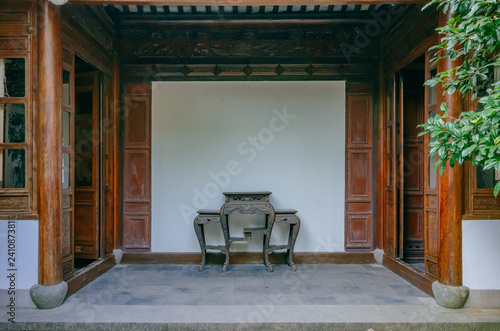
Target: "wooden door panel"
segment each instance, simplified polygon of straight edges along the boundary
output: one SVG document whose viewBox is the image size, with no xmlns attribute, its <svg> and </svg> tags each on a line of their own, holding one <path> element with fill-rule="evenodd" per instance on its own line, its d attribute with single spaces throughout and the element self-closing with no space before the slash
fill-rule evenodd
<svg viewBox="0 0 500 331">
<path fill-rule="evenodd" d="M 347 199 L 371 199 L 371 150 L 365 149 L 354 149 L 347 151 L 347 160 L 348 178 L 347 182 L 348 190 L 347 189 L 348 194 Z"/>
<path fill-rule="evenodd" d="M 424 254 L 425 258 L 425 269 L 427 274 L 436 278 L 438 276 L 437 260 L 439 245 L 440 230 L 438 210 L 439 212 L 437 189 L 437 181 L 438 177 L 437 172 L 434 168 L 435 158 L 428 157 L 429 149 L 429 135 L 425 135 L 424 138 L 424 169 L 424 205 L 424 223 L 425 227 L 424 236 L 425 250 Z M 433 87 L 425 86 L 424 121 L 435 115 L 438 111 L 437 107 L 436 96 L 439 92 L 437 87 Z M 437 72 L 436 67 L 430 62 L 434 55 L 427 51 L 425 61 L 426 80 L 433 78 Z"/>
<path fill-rule="evenodd" d="M 144 148 L 150 148 L 150 124 L 148 111 L 150 112 L 150 96 L 135 96 L 127 96 L 125 99 L 127 113 L 125 117 L 125 140 L 127 147 Z"/>
<path fill-rule="evenodd" d="M 76 258 L 95 259 L 99 258 L 99 190 L 100 186 L 99 167 L 100 161 L 99 152 L 100 140 L 99 119 L 100 115 L 99 106 L 99 74 L 95 72 L 75 74 L 75 178 L 74 201 L 75 206 L 74 223 L 74 246 Z"/>
<path fill-rule="evenodd" d="M 372 235 L 371 224 L 371 215 L 347 215 L 347 228 L 348 230 L 347 237 L 350 247 L 354 247 L 358 246 L 363 248 L 370 244 Z"/>
<path fill-rule="evenodd" d="M 150 174 L 149 173 L 149 160 L 150 155 L 148 150 L 142 151 L 130 150 L 125 152 L 125 164 L 124 175 L 127 180 L 128 185 L 126 186 L 125 193 L 125 200 L 149 200 L 150 196 L 149 181 Z"/>
<path fill-rule="evenodd" d="M 372 196 L 372 120 L 373 114 L 372 95 L 366 92 L 372 90 L 371 84 L 362 84 L 364 93 L 360 93 L 349 85 L 347 87 L 346 130 L 346 154 L 345 215 L 345 250 L 373 250 L 373 227 L 371 215 L 373 211 Z"/>
<path fill-rule="evenodd" d="M 98 246 L 96 240 L 98 234 L 97 232 L 98 228 L 95 225 L 95 205 L 86 205 L 81 203 L 76 204 L 75 209 L 75 256 L 79 258 L 95 259 L 98 258 Z"/>
<path fill-rule="evenodd" d="M 151 209 L 151 138 L 151 86 L 142 84 L 125 84 L 124 129 L 124 150 L 123 195 L 124 199 L 123 210 L 123 248 L 127 251 L 150 251 L 151 241 L 150 235 L 151 231 L 150 217 Z"/>
<path fill-rule="evenodd" d="M 424 191 L 423 183 L 424 185 L 423 176 L 423 164 L 424 166 L 423 157 L 423 144 L 420 142 L 405 142 L 404 147 L 404 170 L 403 174 L 405 179 L 404 186 L 405 194 L 418 194 L 423 195 L 423 189 Z"/>
<path fill-rule="evenodd" d="M 349 102 L 350 110 L 347 117 L 347 122 L 348 144 L 351 146 L 370 147 L 371 143 L 371 128 L 372 124 L 371 117 L 371 99 L 364 97 L 351 97 Z"/>
<path fill-rule="evenodd" d="M 62 214 L 61 234 L 62 238 L 62 245 L 63 267 L 62 265 L 63 273 L 63 277 L 69 276 L 73 273 L 74 261 L 73 256 L 74 252 L 73 239 L 73 214 L 72 210 L 64 210 Z"/>
<path fill-rule="evenodd" d="M 62 99 L 62 134 L 61 138 L 62 142 L 62 146 L 61 155 L 63 160 L 62 179 L 62 198 L 61 202 L 62 214 L 61 232 L 62 246 L 62 260 L 63 278 L 66 280 L 73 276 L 74 270 L 74 200 L 74 148 L 74 82 L 74 53 L 65 47 L 63 47 L 63 70 L 62 74 L 63 78 Z"/>
<path fill-rule="evenodd" d="M 130 250 L 150 250 L 150 219 L 149 215 L 126 215 L 124 218 L 124 248 Z"/>
</svg>

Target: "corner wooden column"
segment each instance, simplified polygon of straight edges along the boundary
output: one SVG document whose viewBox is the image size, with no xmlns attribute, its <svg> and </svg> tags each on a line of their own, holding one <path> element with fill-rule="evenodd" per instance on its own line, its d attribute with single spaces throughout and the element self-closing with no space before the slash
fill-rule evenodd
<svg viewBox="0 0 500 331">
<path fill-rule="evenodd" d="M 438 260 L 438 280 L 440 284 L 451 286 L 462 286 L 462 204 L 463 182 L 463 166 L 456 164 L 453 168 L 448 166 L 444 172 L 440 177 L 439 186 L 439 206 L 440 228 L 440 238 Z M 444 95 L 438 94 L 441 98 L 441 102 L 445 102 L 448 107 L 450 118 L 458 118 L 462 110 L 460 94 L 456 92 L 451 95 L 447 93 Z M 448 71 L 458 64 L 458 61 L 452 61 L 448 59 L 442 59 L 437 65 L 438 72 Z M 439 19 L 439 26 L 444 26 L 448 20 L 452 17 L 450 14 L 443 14 L 440 10 Z"/>
<path fill-rule="evenodd" d="M 46 0 L 38 0 L 38 50 L 39 54 L 38 73 L 38 96 L 39 108 L 37 112 L 36 135 L 37 177 L 39 212 L 39 284 L 45 286 L 59 284 L 62 280 L 61 212 L 61 149 L 62 145 L 61 138 L 61 115 L 62 97 L 61 93 L 62 81 L 62 52 L 60 8 Z"/>
</svg>

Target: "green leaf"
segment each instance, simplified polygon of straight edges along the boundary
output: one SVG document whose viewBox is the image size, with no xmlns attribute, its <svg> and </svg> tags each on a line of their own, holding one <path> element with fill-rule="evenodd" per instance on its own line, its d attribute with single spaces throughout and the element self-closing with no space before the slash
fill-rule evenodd
<svg viewBox="0 0 500 331">
<path fill-rule="evenodd" d="M 498 181 L 495 186 L 494 189 L 494 196 L 497 197 L 499 192 L 500 192 L 500 181 Z"/>
</svg>

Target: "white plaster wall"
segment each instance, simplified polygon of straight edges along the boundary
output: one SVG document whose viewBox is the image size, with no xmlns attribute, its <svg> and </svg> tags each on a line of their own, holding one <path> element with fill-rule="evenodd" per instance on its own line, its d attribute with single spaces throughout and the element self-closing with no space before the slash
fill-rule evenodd
<svg viewBox="0 0 500 331">
<path fill-rule="evenodd" d="M 16 289 L 29 289 L 33 285 L 38 283 L 38 221 L 30 220 L 24 220 L 20 221 L 15 221 L 15 234 L 16 238 L 15 257 Z M 0 220 L 0 255 L 0 270 L 1 274 L 0 279 L 0 289 L 8 289 L 10 281 L 6 276 L 11 273 L 8 269 L 13 269 L 8 264 L 8 231 L 8 220 Z"/>
<path fill-rule="evenodd" d="M 500 220 L 475 220 L 471 221 L 462 221 L 463 241 L 462 249 L 463 259 L 463 284 L 471 289 L 479 289 L 500 290 Z"/>
<path fill-rule="evenodd" d="M 345 82 L 154 82 L 153 86 L 152 119 L 152 252 L 199 252 L 199 246 L 193 228 L 193 220 L 198 209 L 219 209 L 224 202 L 222 191 L 272 191 L 271 202 L 277 209 L 292 208 L 298 210 L 302 225 L 295 248 L 296 252 L 333 251 L 344 251 L 345 91 Z M 235 216 L 230 219 L 232 235 L 242 235 L 242 227 L 262 225 L 262 217 Z M 206 230 L 207 242 L 214 244 L 223 243 L 219 225 L 213 225 Z M 261 237 L 256 236 L 250 245 L 233 245 L 234 250 L 261 251 Z M 286 242 L 285 228 L 277 228 L 273 235 L 274 242 Z"/>
</svg>

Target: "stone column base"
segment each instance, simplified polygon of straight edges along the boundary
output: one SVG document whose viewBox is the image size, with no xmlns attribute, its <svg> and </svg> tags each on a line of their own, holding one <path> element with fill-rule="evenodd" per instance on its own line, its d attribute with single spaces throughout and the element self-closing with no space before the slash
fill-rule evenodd
<svg viewBox="0 0 500 331">
<path fill-rule="evenodd" d="M 47 286 L 36 284 L 31 287 L 30 291 L 31 297 L 36 306 L 40 309 L 48 309 L 55 308 L 61 305 L 65 299 L 68 291 L 68 286 L 66 282 L 62 281 L 61 283 L 54 285 Z"/>
<path fill-rule="evenodd" d="M 469 292 L 469 288 L 465 286 L 452 286 L 444 285 L 436 281 L 432 283 L 432 288 L 434 296 L 438 305 L 447 308 L 454 309 L 458 309 L 463 308 L 468 298 Z"/>
<path fill-rule="evenodd" d="M 121 258 L 122 260 L 123 252 L 121 249 L 115 249 L 114 251 L 113 249 L 114 261 L 115 259 L 115 264 L 120 264 Z"/>
<path fill-rule="evenodd" d="M 384 250 L 380 249 L 376 249 L 373 251 L 374 257 L 374 258 L 378 264 L 382 265 L 383 262 Z"/>
</svg>

